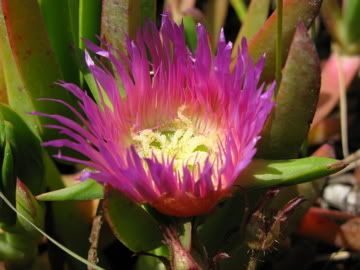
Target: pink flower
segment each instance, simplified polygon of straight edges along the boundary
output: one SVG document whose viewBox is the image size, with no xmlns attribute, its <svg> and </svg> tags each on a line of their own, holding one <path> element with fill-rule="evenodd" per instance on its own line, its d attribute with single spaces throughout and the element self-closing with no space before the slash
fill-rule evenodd
<svg viewBox="0 0 360 270">
<path fill-rule="evenodd" d="M 83 160 L 59 154 L 55 156 L 60 159 L 83 164 L 92 169 L 84 172 L 84 178 L 90 177 L 100 182 L 111 186 L 138 203 L 149 204 L 162 213 L 175 216 L 191 216 L 207 213 L 223 198 L 231 195 L 232 187 L 242 170 L 250 163 L 256 151 L 255 145 L 259 139 L 259 134 L 273 105 L 272 98 L 274 83 L 264 92 L 264 85 L 258 86 L 264 63 L 264 57 L 255 65 L 251 60 L 244 40 L 233 72 L 229 71 L 232 43 L 226 44 L 223 32 L 221 34 L 216 55 L 212 56 L 206 31 L 203 25 L 197 25 L 198 47 L 194 54 L 186 47 L 183 28 L 164 16 L 160 32 L 149 22 L 137 36 L 136 41 L 127 41 L 127 55 L 107 46 L 105 50 L 89 43 L 89 49 L 111 63 L 115 69 L 114 76 L 106 67 L 95 64 L 87 52 L 86 62 L 97 83 L 101 98 L 98 104 L 74 84 L 62 83 L 64 87 L 79 99 L 81 112 L 77 112 L 74 108 L 60 100 L 52 100 L 66 105 L 79 119 L 81 124 L 59 115 L 38 114 L 57 120 L 60 124 L 47 126 L 69 136 L 68 139 L 61 139 L 43 143 L 47 146 L 71 148 L 87 158 Z"/>
</svg>

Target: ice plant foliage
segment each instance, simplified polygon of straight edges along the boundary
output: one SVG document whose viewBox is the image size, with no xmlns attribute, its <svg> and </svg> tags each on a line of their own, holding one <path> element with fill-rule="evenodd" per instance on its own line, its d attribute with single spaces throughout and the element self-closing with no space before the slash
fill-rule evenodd
<svg viewBox="0 0 360 270">
<path fill-rule="evenodd" d="M 242 171 L 251 161 L 256 151 L 255 145 L 259 139 L 259 134 L 272 107 L 273 84 L 265 90 L 259 81 L 264 64 L 264 57 L 254 64 L 248 54 L 246 42 L 242 43 L 235 70 L 229 71 L 232 44 L 225 42 L 224 33 L 221 34 L 216 55 L 212 56 L 206 31 L 203 25 L 197 25 L 198 43 L 195 54 L 186 47 L 183 28 L 164 16 L 160 30 L 152 23 L 147 23 L 134 41 L 127 40 L 126 53 L 115 50 L 109 45 L 104 44 L 105 49 L 89 43 L 87 48 L 115 66 L 114 74 L 103 65 L 96 64 L 86 52 L 86 63 L 97 83 L 101 100 L 97 103 L 75 84 L 63 83 L 61 85 L 78 98 L 81 112 L 60 100 L 51 100 L 65 104 L 79 119 L 81 124 L 59 115 L 38 114 L 54 119 L 60 124 L 47 125 L 68 136 L 68 138 L 46 142 L 45 145 L 59 148 L 68 147 L 82 154 L 86 159 L 82 160 L 59 153 L 56 157 L 63 160 L 81 163 L 92 169 L 86 171 L 83 178 L 90 177 L 100 182 L 111 186 L 136 202 L 149 204 L 162 213 L 175 216 L 192 216 L 206 213 L 214 207 L 218 201 L 231 194 L 233 184 Z"/>
</svg>

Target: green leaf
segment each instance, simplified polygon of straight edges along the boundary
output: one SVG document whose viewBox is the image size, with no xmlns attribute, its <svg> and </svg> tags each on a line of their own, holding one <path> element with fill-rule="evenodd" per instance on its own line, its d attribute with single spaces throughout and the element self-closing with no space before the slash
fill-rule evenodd
<svg viewBox="0 0 360 270">
<path fill-rule="evenodd" d="M 232 197 L 221 203 L 216 207 L 212 213 L 205 217 L 205 219 L 198 229 L 199 238 L 206 248 L 210 258 L 214 256 L 219 252 L 229 252 L 232 245 L 241 245 L 244 236 L 242 232 L 244 231 L 243 224 L 244 226 L 243 219 L 246 212 L 245 208 L 250 208 L 246 210 L 252 212 L 258 203 L 259 198 L 263 195 L 262 191 L 256 190 L 246 190 L 246 193 L 238 192 L 234 193 Z"/>
<path fill-rule="evenodd" d="M 282 41 L 283 47 L 283 52 L 282 59 L 286 59 L 287 53 L 296 28 L 297 24 L 302 21 L 306 27 L 309 27 L 314 19 L 318 15 L 322 0 L 306 0 L 302 1 L 296 0 L 284 0 L 283 5 L 283 37 Z M 249 51 L 254 60 L 256 60 L 265 53 L 266 55 L 266 63 L 262 77 L 266 80 L 271 80 L 274 78 L 275 64 L 275 45 L 277 26 L 277 15 L 276 10 L 267 20 L 263 26 L 249 42 Z"/>
<path fill-rule="evenodd" d="M 13 126 L 9 122 L 5 121 L 1 121 L 1 129 L 4 134 L 1 134 L 1 137 L 4 137 L 4 141 L 0 147 L 1 151 L 0 156 L 1 165 L 0 184 L 0 191 L 3 192 L 12 203 L 15 203 L 16 199 L 16 176 L 14 167 L 15 163 L 13 149 L 14 145 L 13 138 Z M 16 220 L 16 214 L 7 207 L 1 199 L 0 204 L 0 224 L 8 226 L 15 224 Z"/>
<path fill-rule="evenodd" d="M 241 43 L 242 38 L 250 39 L 260 30 L 268 16 L 270 4 L 270 0 L 262 0 L 260 1 L 256 0 L 252 0 L 249 5 L 245 18 L 243 22 L 239 33 L 234 44 L 233 56 L 236 55 L 238 47 Z M 239 2 L 238 0 L 230 2 Z"/>
<path fill-rule="evenodd" d="M 275 102 L 275 106 L 266 126 L 262 134 L 262 138 L 258 147 L 257 156 L 262 158 L 271 159 L 295 158 L 302 144 L 307 137 L 308 131 L 315 112 L 320 90 L 320 63 L 315 46 L 310 38 L 304 25 L 300 23 L 296 30 L 282 74 L 282 79 Z"/>
<path fill-rule="evenodd" d="M 206 20 L 207 32 L 208 30 L 211 45 L 213 50 L 216 50 L 217 43 L 221 28 L 222 28 L 225 21 L 228 10 L 229 2 L 227 1 L 209 0 L 206 6 L 205 14 Z"/>
<path fill-rule="evenodd" d="M 90 179 L 85 181 L 57 190 L 41 194 L 36 196 L 37 200 L 44 201 L 58 201 L 79 200 L 83 200 L 102 199 L 104 195 L 104 189 L 102 185 L 93 180 Z"/>
<path fill-rule="evenodd" d="M 97 43 L 96 35 L 99 35 L 100 31 L 101 13 L 101 0 L 94 0 L 90 1 L 86 0 L 79 0 L 79 40 L 80 48 L 85 48 L 85 47 L 82 41 L 85 38 Z"/>
<path fill-rule="evenodd" d="M 101 36 L 115 48 L 122 49 L 120 48 L 125 48 L 125 39 L 127 35 L 131 38 L 135 38 L 136 33 L 146 20 L 151 20 L 155 21 L 156 9 L 156 5 L 157 1 L 153 0 L 125 0 L 121 1 L 115 0 L 103 0 L 102 3 L 101 32 Z"/>
<path fill-rule="evenodd" d="M 251 164 L 242 172 L 235 185 L 243 187 L 235 192 L 232 197 L 217 206 L 217 208 L 209 215 L 205 219 L 198 229 L 200 239 L 207 249 L 211 257 L 220 251 L 225 252 L 232 252 L 243 244 L 244 234 L 244 222 L 243 218 L 245 213 L 252 213 L 259 203 L 264 194 L 264 190 L 273 187 L 288 186 L 314 180 L 320 177 L 335 173 L 344 167 L 343 163 L 333 159 L 314 157 L 300 159 L 272 161 L 270 160 L 253 160 Z M 241 258 L 241 262 L 236 261 L 237 265 L 242 262 L 246 262 L 248 257 L 245 253 Z M 288 194 L 290 194 L 289 190 L 282 189 Z M 277 197 L 274 201 L 278 201 Z"/>
<path fill-rule="evenodd" d="M 111 188 L 107 188 L 105 195 L 104 205 L 105 215 L 116 237 L 126 246 L 131 250 L 135 252 L 148 251 L 158 247 L 162 244 L 162 237 L 160 231 L 160 226 L 157 222 L 144 208 L 128 199 L 117 191 Z"/>
<path fill-rule="evenodd" d="M 79 72 L 76 57 L 76 50 L 78 42 L 78 35 L 72 33 L 73 28 L 70 19 L 71 17 L 69 4 L 67 0 L 58 1 L 48 0 L 38 0 L 44 19 L 51 45 L 54 51 L 57 62 L 58 62 L 65 81 L 72 82 L 78 84 L 79 82 Z M 93 1 L 89 1 L 91 4 Z M 71 2 L 76 2 L 75 0 Z"/>
<path fill-rule="evenodd" d="M 345 2 L 344 19 L 344 24 L 347 41 L 351 43 L 355 42 L 359 43 L 360 41 L 360 1 L 358 0 L 348 0 Z"/>
<path fill-rule="evenodd" d="M 80 39 L 79 38 L 79 16 L 80 0 L 62 0 L 67 2 L 69 18 L 70 27 L 70 31 L 72 36 L 72 39 L 76 48 L 79 48 L 80 44 L 79 43 Z"/>
<path fill-rule="evenodd" d="M 186 42 L 190 49 L 194 52 L 197 46 L 197 41 L 196 24 L 194 19 L 190 16 L 185 16 L 183 17 L 183 21 L 185 36 Z"/>
<path fill-rule="evenodd" d="M 19 261 L 25 258 L 25 253 L 19 250 L 15 247 L 7 242 L 6 235 L 4 234 L 0 234 L 0 260 L 3 261 Z"/>
<path fill-rule="evenodd" d="M 125 43 L 126 37 L 135 38 L 137 32 L 144 22 L 149 19 L 155 19 L 156 5 L 156 1 L 152 0 L 127 0 L 123 1 L 113 0 L 103 0 L 102 3 L 101 30 L 101 37 L 109 43 L 116 49 L 122 50 L 126 48 Z M 86 73 L 85 78 L 96 100 L 98 100 L 99 94 L 91 74 Z M 122 97 L 125 93 L 123 90 L 121 79 L 117 77 L 117 81 Z M 114 66 L 113 70 L 117 70 Z"/>
<path fill-rule="evenodd" d="M 141 5 L 141 25 L 142 25 L 148 20 L 155 22 L 156 18 L 157 2 L 156 0 L 140 0 L 141 2 L 140 7 Z"/>
<path fill-rule="evenodd" d="M 12 129 L 11 138 L 8 137 L 12 144 L 13 157 L 15 160 L 16 167 L 15 168 L 16 172 L 15 176 L 21 179 L 34 195 L 43 192 L 45 186 L 44 179 L 44 168 L 42 156 L 42 151 L 39 139 L 37 138 L 17 113 L 8 107 L 0 104 L 0 113 L 5 121 L 11 124 Z"/>
<path fill-rule="evenodd" d="M 330 175 L 344 168 L 345 164 L 340 161 L 334 159 L 319 157 L 307 157 L 307 158 L 284 160 L 254 160 L 241 174 L 237 182 L 238 184 L 247 188 L 254 189 L 254 188 L 259 189 L 282 186 L 289 186 L 311 181 L 322 177 Z"/>
<path fill-rule="evenodd" d="M 48 129 L 43 129 L 35 116 L 29 116 L 28 113 L 32 111 L 39 111 L 47 113 L 65 115 L 71 117 L 68 109 L 61 104 L 39 101 L 38 98 L 47 97 L 55 98 L 63 100 L 71 104 L 73 100 L 68 92 L 54 85 L 54 82 L 63 78 L 58 64 L 52 50 L 38 3 L 36 0 L 1 0 L 0 19 L 0 47 L 2 62 L 6 69 L 4 69 L 8 93 L 9 103 L 21 116 L 25 118 L 32 128 L 35 131 L 47 140 L 59 136 L 58 132 Z M 54 122 L 46 118 L 40 118 L 41 124 Z"/>
<path fill-rule="evenodd" d="M 244 4 L 244 0 L 230 0 L 230 3 L 235 11 L 239 19 L 243 24 L 245 20 L 246 22 L 246 17 L 248 14 L 247 8 L 245 2 Z M 261 2 L 259 1 L 251 1 L 254 2 Z M 268 0 L 264 0 L 266 1 Z"/>
<path fill-rule="evenodd" d="M 128 35 L 132 38 L 134 38 L 137 30 L 141 24 L 141 9 L 140 0 L 127 0 L 123 1 L 113 0 L 103 0 L 102 12 L 101 29 L 101 36 L 115 48 L 124 48 L 126 35 Z"/>
<path fill-rule="evenodd" d="M 19 180 L 18 179 L 16 187 L 16 210 L 24 216 L 39 228 L 44 228 L 44 222 L 45 212 L 43 208 L 36 200 L 31 192 L 24 184 L 24 183 Z M 39 240 L 40 240 L 41 234 L 31 226 L 24 219 L 19 216 L 17 226 L 21 227 L 22 229 L 26 231 L 26 236 Z"/>
</svg>

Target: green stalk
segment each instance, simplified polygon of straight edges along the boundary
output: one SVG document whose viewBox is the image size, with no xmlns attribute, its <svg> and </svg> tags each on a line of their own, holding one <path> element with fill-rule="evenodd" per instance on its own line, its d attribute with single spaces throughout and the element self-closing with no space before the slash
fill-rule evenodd
<svg viewBox="0 0 360 270">
<path fill-rule="evenodd" d="M 281 77 L 282 59 L 282 30 L 283 10 L 283 1 L 281 0 L 277 0 L 277 26 L 276 45 L 276 57 L 275 72 L 275 76 L 277 87 L 278 90 L 281 81 Z"/>
</svg>

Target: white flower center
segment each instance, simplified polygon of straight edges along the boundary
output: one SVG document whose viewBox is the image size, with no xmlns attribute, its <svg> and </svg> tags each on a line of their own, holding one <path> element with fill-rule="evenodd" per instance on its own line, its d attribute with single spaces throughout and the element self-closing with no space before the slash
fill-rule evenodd
<svg viewBox="0 0 360 270">
<path fill-rule="evenodd" d="M 216 159 L 216 155 L 218 151 L 218 143 L 219 137 L 218 130 L 212 127 L 208 127 L 201 132 L 194 124 L 192 120 L 186 116 L 184 114 L 185 107 L 183 106 L 178 109 L 177 116 L 173 121 L 159 128 L 153 129 L 145 129 L 132 134 L 133 143 L 140 157 L 145 158 L 151 158 L 153 155 L 160 160 L 163 158 L 174 159 L 174 167 L 181 173 L 183 166 L 188 166 L 189 169 L 203 165 L 208 157 L 212 162 Z"/>
</svg>

